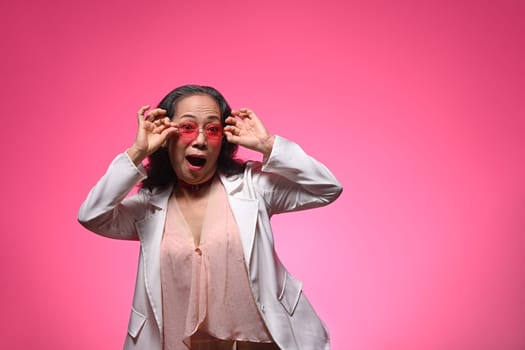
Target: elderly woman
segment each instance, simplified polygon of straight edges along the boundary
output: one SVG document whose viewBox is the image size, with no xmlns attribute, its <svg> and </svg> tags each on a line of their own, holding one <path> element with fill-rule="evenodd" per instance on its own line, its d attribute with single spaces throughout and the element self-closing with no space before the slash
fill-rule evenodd
<svg viewBox="0 0 525 350">
<path fill-rule="evenodd" d="M 89 230 L 107 237 L 140 241 L 141 245 L 136 285 L 124 349 L 257 349 L 312 350 L 329 349 L 328 332 L 302 292 L 302 284 L 287 271 L 275 253 L 270 218 L 274 214 L 322 206 L 336 200 L 343 188 L 326 167 L 309 156 L 295 143 L 270 133 L 253 111 L 245 108 L 233 112 L 219 91 L 207 86 L 186 85 L 175 89 L 164 98 L 157 108 L 142 107 L 138 113 L 138 129 L 135 141 L 127 151 L 117 156 L 81 206 L 77 219 Z M 261 153 L 264 161 L 241 163 L 233 158 L 239 145 Z M 140 180 L 142 186 L 136 195 L 127 195 Z M 148 158 L 147 166 L 142 164 Z"/>
</svg>

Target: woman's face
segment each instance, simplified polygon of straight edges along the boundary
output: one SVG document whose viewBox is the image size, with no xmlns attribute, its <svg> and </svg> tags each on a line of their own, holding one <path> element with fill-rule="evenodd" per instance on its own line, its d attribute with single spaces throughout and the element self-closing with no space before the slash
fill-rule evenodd
<svg viewBox="0 0 525 350">
<path fill-rule="evenodd" d="M 173 119 L 178 125 L 178 133 L 173 137 L 168 140 L 168 147 L 170 160 L 174 171 L 178 178 L 189 184 L 197 184 L 202 183 L 210 179 L 216 171 L 218 157 L 221 149 L 222 141 L 222 130 L 220 110 L 216 101 L 208 95 L 195 95 L 186 97 L 177 102 Z"/>
</svg>

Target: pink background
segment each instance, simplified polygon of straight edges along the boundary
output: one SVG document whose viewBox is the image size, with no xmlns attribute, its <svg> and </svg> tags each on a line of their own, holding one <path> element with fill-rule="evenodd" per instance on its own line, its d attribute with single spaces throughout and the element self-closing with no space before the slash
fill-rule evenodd
<svg viewBox="0 0 525 350">
<path fill-rule="evenodd" d="M 136 271 L 138 243 L 105 239 L 87 232 L 76 221 L 77 210 L 88 192 L 115 155 L 130 146 L 135 132 L 135 112 L 141 104 L 156 104 L 172 88 L 187 83 L 211 84 L 223 92 L 233 107 L 251 106 L 272 131 L 300 143 L 307 151 L 330 167 L 346 188 L 340 200 L 328 207 L 274 218 L 279 254 L 291 271 L 305 283 L 305 291 L 331 331 L 333 349 L 525 349 L 525 84 L 525 3 L 521 1 L 259 1 L 133 1 L 115 0 L 2 1 L 1 44 L 3 186 L 1 227 L 2 239 L 0 299 L 2 303 L 2 349 L 121 349 L 126 330 Z"/>
</svg>

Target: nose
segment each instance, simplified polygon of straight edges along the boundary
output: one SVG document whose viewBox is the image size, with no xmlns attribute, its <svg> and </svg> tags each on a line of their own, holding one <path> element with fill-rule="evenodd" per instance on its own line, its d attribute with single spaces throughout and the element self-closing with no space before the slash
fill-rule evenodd
<svg viewBox="0 0 525 350">
<path fill-rule="evenodd" d="M 200 148 L 208 146 L 207 145 L 207 139 L 206 134 L 204 129 L 200 128 L 199 127 L 197 135 L 193 142 L 193 146 L 196 147 Z"/>
</svg>

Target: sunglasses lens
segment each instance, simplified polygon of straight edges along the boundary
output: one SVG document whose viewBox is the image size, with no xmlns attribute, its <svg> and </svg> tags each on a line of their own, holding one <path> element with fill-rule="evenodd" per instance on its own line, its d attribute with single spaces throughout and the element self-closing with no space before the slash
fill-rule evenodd
<svg viewBox="0 0 525 350">
<path fill-rule="evenodd" d="M 182 138 L 189 139 L 193 139 L 197 137 L 202 129 L 199 129 L 197 124 L 193 123 L 183 123 L 178 126 L 179 133 Z M 208 124 L 203 131 L 208 139 L 221 139 L 223 130 L 221 124 Z"/>
<path fill-rule="evenodd" d="M 178 129 L 181 136 L 185 138 L 192 138 L 196 137 L 199 131 L 196 124 L 192 123 L 183 123 L 178 126 Z"/>
<path fill-rule="evenodd" d="M 222 135 L 222 126 L 219 124 L 214 124 L 206 126 L 206 134 L 208 138 L 211 138 L 216 139 L 221 137 Z"/>
</svg>

